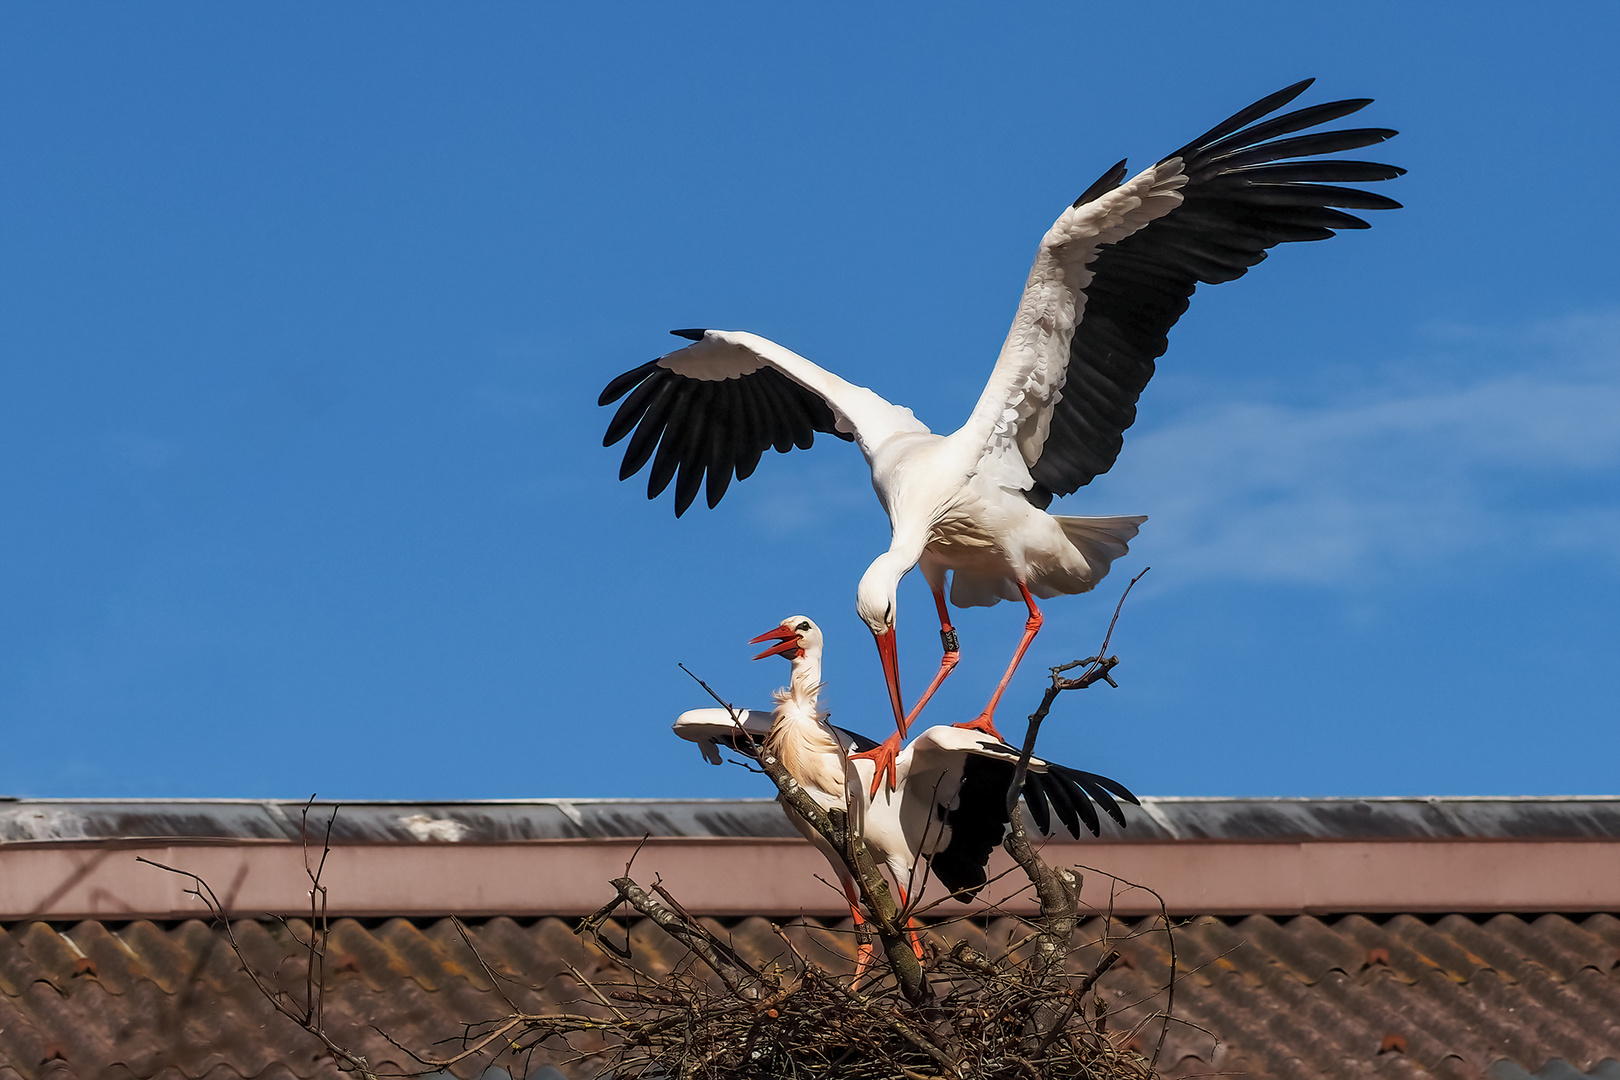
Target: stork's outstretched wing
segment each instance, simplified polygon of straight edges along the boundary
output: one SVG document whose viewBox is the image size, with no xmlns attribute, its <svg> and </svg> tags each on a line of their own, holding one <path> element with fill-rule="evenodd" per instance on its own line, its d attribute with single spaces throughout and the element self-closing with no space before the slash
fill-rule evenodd
<svg viewBox="0 0 1620 1080">
<path fill-rule="evenodd" d="M 973 794 L 954 796 L 954 812 L 968 805 L 963 821 L 996 819 L 996 799 L 1004 809 L 1006 788 L 1013 775 L 1019 750 L 969 730 L 940 726 L 927 729 L 915 742 L 907 760 L 907 778 L 916 777 L 917 792 L 927 799 L 944 790 L 942 778 L 974 760 Z M 1071 836 L 1078 838 L 1082 826 L 1097 836 L 1100 822 L 1093 802 L 1123 829 L 1126 820 L 1116 798 L 1137 804 L 1137 798 L 1116 780 L 1034 758 L 1022 791 L 1033 820 L 1043 835 L 1051 835 L 1053 813 Z M 672 728 L 677 735 L 698 745 L 706 760 L 720 764 L 719 746 L 754 759 L 772 726 L 772 712 L 740 708 L 735 719 L 725 708 L 707 707 L 681 713 Z M 879 745 L 862 734 L 834 726 L 848 751 L 863 752 Z"/>
<path fill-rule="evenodd" d="M 1390 165 L 1318 157 L 1383 142 L 1397 133 L 1387 128 L 1359 128 L 1294 134 L 1357 112 L 1371 99 L 1338 100 L 1263 119 L 1299 96 L 1314 80 L 1303 80 L 1244 109 L 1128 182 L 1123 161 L 1098 180 L 1057 222 L 1044 238 L 1002 355 L 973 417 L 992 446 L 1016 447 L 1032 478 L 1028 499 L 1044 509 L 1054 496 L 1071 493 L 1111 467 L 1121 449 L 1123 432 L 1134 422 L 1136 402 L 1167 347 L 1167 333 L 1185 311 L 1196 286 L 1240 278 L 1276 244 L 1330 238 L 1338 229 L 1367 228 L 1367 222 L 1340 209 L 1393 209 L 1400 205 L 1389 198 L 1340 184 L 1397 178 L 1405 170 Z"/>
<path fill-rule="evenodd" d="M 907 409 L 892 405 L 870 390 L 855 386 L 769 340 L 745 332 L 692 329 L 671 331 L 695 342 L 616 377 L 601 393 L 598 404 L 605 406 L 628 394 L 604 433 L 604 446 L 611 446 L 633 431 L 619 472 L 622 481 L 652 461 L 647 496 L 654 499 L 675 479 L 675 511 L 678 517 L 689 507 L 707 478 L 707 505 L 716 506 L 733 478 L 747 479 L 766 450 L 809 449 L 817 431 L 859 441 L 864 454 L 898 431 L 928 431 Z"/>
<path fill-rule="evenodd" d="M 773 723 L 773 712 L 764 710 L 739 709 L 736 718 L 724 708 L 709 707 L 686 711 L 678 717 L 672 729 L 680 737 L 698 745 L 704 757 L 712 764 L 723 763 L 717 748 L 722 746 L 752 759 L 756 759 Z M 879 744 L 866 736 L 829 724 L 840 735 L 846 749 L 852 752 L 862 752 L 877 748 Z"/>
</svg>

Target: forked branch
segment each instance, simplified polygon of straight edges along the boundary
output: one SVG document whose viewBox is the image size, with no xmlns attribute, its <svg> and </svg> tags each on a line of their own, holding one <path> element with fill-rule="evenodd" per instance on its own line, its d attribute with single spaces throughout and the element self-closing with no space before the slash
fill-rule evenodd
<svg viewBox="0 0 1620 1080">
<path fill-rule="evenodd" d="M 1028 717 L 1028 726 L 1015 771 L 1006 795 L 1008 814 L 1016 819 L 1018 798 L 1021 793 L 1040 727 L 1057 697 L 1062 691 L 1084 689 L 1101 680 L 1116 688 L 1111 672 L 1119 662 L 1118 657 L 1106 655 L 1125 601 L 1136 584 L 1151 568 L 1146 566 L 1130 582 L 1120 597 L 1104 638 L 1095 655 L 1051 668 L 1051 681 L 1037 710 Z M 1086 668 L 1079 677 L 1069 678 L 1062 674 L 1082 665 Z"/>
</svg>

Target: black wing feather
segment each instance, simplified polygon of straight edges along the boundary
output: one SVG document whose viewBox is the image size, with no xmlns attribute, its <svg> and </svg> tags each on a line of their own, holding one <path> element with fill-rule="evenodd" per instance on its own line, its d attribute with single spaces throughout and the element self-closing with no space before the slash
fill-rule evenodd
<svg viewBox="0 0 1620 1080">
<path fill-rule="evenodd" d="M 1090 774 L 1059 766 L 1054 769 L 1060 782 L 1070 785 L 1073 797 L 1079 801 L 1087 796 L 1121 827 L 1125 825 L 1123 812 L 1115 800 L 1106 789 L 1094 782 Z M 1099 822 L 1094 818 L 1088 823 L 1092 826 L 1094 835 L 1098 833 Z"/>
<path fill-rule="evenodd" d="M 1135 405 L 1167 346 L 1167 334 L 1186 309 L 1196 286 L 1236 280 L 1278 244 L 1326 239 L 1337 230 L 1368 227 L 1364 220 L 1335 208 L 1392 209 L 1400 204 L 1383 196 L 1337 185 L 1394 178 L 1404 172 L 1399 167 L 1362 161 L 1290 160 L 1350 150 L 1382 142 L 1396 133 L 1383 127 L 1292 134 L 1360 111 L 1371 99 L 1348 99 L 1271 115 L 1298 97 L 1313 81 L 1304 80 L 1254 103 L 1174 153 L 1188 178 L 1181 206 L 1118 243 L 1104 247 L 1094 261 L 1083 316 L 1072 341 L 1066 379 L 1041 456 L 1031 470 L 1035 482 L 1028 500 L 1044 508 L 1055 495 L 1070 494 L 1113 466 L 1136 412 Z"/>
<path fill-rule="evenodd" d="M 748 380 L 738 380 L 739 407 L 745 422 L 738 435 L 738 451 L 735 475 L 738 480 L 746 480 L 757 466 L 765 450 L 770 448 L 769 414 L 756 394 L 753 386 Z"/>
<path fill-rule="evenodd" d="M 1304 108 L 1274 117 L 1201 148 L 1207 158 L 1216 158 L 1237 147 L 1250 146 L 1343 117 L 1357 111 L 1371 103 L 1372 99 L 1348 99 Z M 1283 143 L 1273 144 L 1280 147 Z"/>
<path fill-rule="evenodd" d="M 1016 768 L 1012 762 L 969 754 L 964 764 L 955 809 L 947 811 L 946 820 L 951 830 L 950 842 L 930 858 L 933 875 L 958 899 L 967 900 L 976 896 L 987 880 L 985 868 L 993 850 L 1003 842 L 1008 822 L 1006 794 Z"/>
<path fill-rule="evenodd" d="M 619 398 L 655 371 L 658 362 L 654 360 L 622 374 L 613 379 L 603 390 L 598 401 L 598 406 L 606 406 Z M 610 441 L 604 445 L 611 445 Z"/>
<path fill-rule="evenodd" d="M 619 375 L 598 396 L 603 407 L 624 398 L 604 434 L 604 447 L 630 436 L 620 470 L 621 481 L 640 471 L 651 460 L 647 497 L 656 498 L 675 480 L 675 511 L 679 517 L 706 487 L 706 502 L 712 509 L 724 495 L 733 477 L 744 480 L 753 472 L 765 450 L 773 447 L 780 452 L 810 448 L 818 431 L 850 442 L 854 435 L 837 431 L 831 406 L 770 366 L 725 380 L 700 380 L 685 376 L 655 360 Z M 672 331 L 679 336 L 701 340 L 703 330 Z"/>
<path fill-rule="evenodd" d="M 1140 806 L 1140 799 L 1121 783 L 1105 776 L 1076 770 L 1069 770 L 1084 778 L 1087 782 L 1099 786 L 1131 804 Z M 1120 819 L 1120 824 L 1124 826 L 1124 821 Z"/>
<path fill-rule="evenodd" d="M 655 498 L 667 487 L 680 463 L 678 448 L 684 430 L 682 422 L 691 405 L 692 386 L 687 385 L 678 387 L 666 418 L 658 448 L 654 456 L 648 482 L 648 499 Z"/>
<path fill-rule="evenodd" d="M 1170 156 L 1188 157 L 1196 148 L 1214 143 L 1237 131 L 1254 121 L 1290 103 L 1314 83 L 1314 78 L 1307 78 L 1263 98 L 1228 118 Z"/>
<path fill-rule="evenodd" d="M 629 393 L 614 415 L 603 437 L 603 446 L 612 446 L 631 432 L 641 416 L 647 412 L 653 398 L 668 389 L 668 384 L 657 380 L 646 380 Z"/>
<path fill-rule="evenodd" d="M 652 400 L 646 407 L 642 421 L 635 430 L 626 449 L 619 475 L 621 481 L 627 479 L 642 468 L 650 458 L 657 446 L 664 423 L 679 388 L 676 384 L 668 381 L 661 381 Z"/>
<path fill-rule="evenodd" d="M 1044 835 L 1050 835 L 1050 816 L 1047 799 L 1043 789 L 1045 779 L 1043 775 L 1031 772 L 1026 774 L 1023 792 L 1024 801 L 1029 810 L 1031 818 L 1040 833 Z"/>
<path fill-rule="evenodd" d="M 856 753 L 862 753 L 874 749 L 880 745 L 878 742 L 856 732 L 834 726 L 834 730 L 841 732 L 851 738 L 853 744 L 853 748 Z"/>
<path fill-rule="evenodd" d="M 1071 205 L 1077 207 L 1098 197 L 1119 186 L 1127 175 L 1127 161 L 1123 158 L 1085 190 Z"/>
<path fill-rule="evenodd" d="M 712 430 L 705 497 L 708 508 L 713 509 L 723 496 L 732 478 L 735 461 L 734 449 L 741 418 L 738 414 L 738 398 L 735 385 L 729 382 L 725 386 L 726 408 L 729 422 L 724 426 L 716 425 Z"/>
<path fill-rule="evenodd" d="M 704 469 L 702 444 L 706 429 L 694 424 L 688 426 L 679 433 L 672 455 L 678 466 L 678 474 L 675 483 L 675 512 L 677 517 L 682 516 L 701 487 Z"/>
<path fill-rule="evenodd" d="M 1049 763 L 1048 777 L 1050 790 L 1058 792 L 1065 801 L 1074 808 L 1081 822 L 1094 837 L 1100 835 L 1100 821 L 1092 800 L 1090 791 L 1076 782 L 1072 772 L 1061 767 L 1053 769 Z M 1071 835 L 1078 839 L 1078 832 L 1071 826 Z"/>
<path fill-rule="evenodd" d="M 1062 784 L 1049 782 L 1045 787 L 1046 793 L 1051 802 L 1052 811 L 1072 837 L 1079 838 L 1079 816 L 1073 803 L 1070 798 L 1070 791 Z"/>
</svg>

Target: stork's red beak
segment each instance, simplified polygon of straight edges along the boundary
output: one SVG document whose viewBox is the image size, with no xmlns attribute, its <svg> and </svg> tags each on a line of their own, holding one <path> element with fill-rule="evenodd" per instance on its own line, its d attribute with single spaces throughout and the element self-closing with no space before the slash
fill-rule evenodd
<svg viewBox="0 0 1620 1080">
<path fill-rule="evenodd" d="M 896 633 L 894 627 L 890 626 L 887 630 L 873 633 L 879 653 L 899 735 L 903 739 L 907 728 L 899 680 Z"/>
<path fill-rule="evenodd" d="M 791 660 L 802 653 L 797 632 L 785 626 L 779 626 L 752 639 L 749 643 L 754 644 L 779 638 L 779 643 L 752 658 L 757 660 L 776 655 L 787 655 Z"/>
</svg>

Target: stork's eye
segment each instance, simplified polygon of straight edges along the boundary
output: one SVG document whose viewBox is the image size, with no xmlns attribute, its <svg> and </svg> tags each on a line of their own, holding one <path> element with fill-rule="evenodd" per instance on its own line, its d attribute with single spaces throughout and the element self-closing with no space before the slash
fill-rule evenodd
<svg viewBox="0 0 1620 1080">
<path fill-rule="evenodd" d="M 806 632 L 811 629 L 811 624 L 807 621 L 802 621 L 796 628 L 797 631 Z"/>
</svg>

